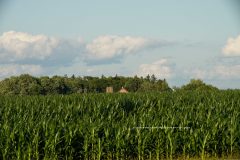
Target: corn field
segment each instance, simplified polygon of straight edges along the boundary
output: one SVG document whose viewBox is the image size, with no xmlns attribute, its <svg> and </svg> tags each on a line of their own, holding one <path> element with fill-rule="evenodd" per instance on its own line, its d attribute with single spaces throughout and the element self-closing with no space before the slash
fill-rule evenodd
<svg viewBox="0 0 240 160">
<path fill-rule="evenodd" d="M 76 159 L 168 159 L 195 157 L 204 159 L 208 157 L 229 157 L 239 155 L 240 151 L 240 91 L 227 91 L 209 92 L 187 92 L 181 91 L 165 93 L 96 94 L 91 94 L 39 96 L 0 96 L 0 159 L 6 160 L 11 159 Z"/>
</svg>

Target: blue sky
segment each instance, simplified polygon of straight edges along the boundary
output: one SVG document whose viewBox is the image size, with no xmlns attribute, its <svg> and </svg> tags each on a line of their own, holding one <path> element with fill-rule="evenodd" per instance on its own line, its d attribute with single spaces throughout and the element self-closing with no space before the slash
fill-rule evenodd
<svg viewBox="0 0 240 160">
<path fill-rule="evenodd" d="M 82 76 L 86 75 L 99 76 L 103 74 L 107 76 L 122 75 L 126 76 L 154 74 L 161 79 L 166 78 L 171 86 L 180 86 L 193 78 L 199 78 L 220 88 L 240 88 L 240 24 L 237 0 L 204 0 L 200 1 L 188 0 L 154 0 L 144 1 L 130 0 L 112 1 L 108 0 L 92 1 L 74 0 L 70 1 L 44 0 L 17 0 L 7 1 L 1 0 L 0 5 L 0 79 L 14 75 L 29 73 L 36 76 L 73 74 Z"/>
</svg>

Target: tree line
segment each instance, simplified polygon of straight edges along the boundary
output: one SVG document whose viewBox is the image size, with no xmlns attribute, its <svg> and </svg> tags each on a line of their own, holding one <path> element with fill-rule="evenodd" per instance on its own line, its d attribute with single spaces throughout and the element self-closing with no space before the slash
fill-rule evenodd
<svg viewBox="0 0 240 160">
<path fill-rule="evenodd" d="M 157 79 L 155 75 L 149 75 L 145 77 L 141 77 L 135 76 L 134 77 L 114 76 L 106 77 L 103 75 L 100 77 L 85 76 L 83 77 L 73 75 L 69 78 L 67 75 L 63 76 L 55 76 L 51 77 L 45 76 L 39 77 L 35 77 L 28 74 L 23 74 L 19 76 L 13 76 L 9 78 L 5 78 L 4 80 L 0 81 L 0 95 L 38 95 L 61 94 L 88 93 L 104 93 L 107 87 L 111 86 L 115 92 L 120 91 L 121 87 L 125 87 L 129 92 L 161 92 L 177 90 L 219 90 L 215 87 L 210 85 L 205 84 L 202 80 L 190 80 L 189 84 L 185 85 L 180 88 L 170 88 L 166 80 L 164 79 Z"/>
</svg>

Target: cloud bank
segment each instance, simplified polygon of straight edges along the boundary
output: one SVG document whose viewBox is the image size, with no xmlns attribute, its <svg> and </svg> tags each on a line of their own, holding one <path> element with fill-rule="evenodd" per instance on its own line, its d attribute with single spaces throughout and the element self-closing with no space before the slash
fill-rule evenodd
<svg viewBox="0 0 240 160">
<path fill-rule="evenodd" d="M 55 66 L 55 68 L 71 66 L 77 63 L 81 63 L 85 65 L 92 65 L 120 63 L 128 55 L 140 53 L 144 51 L 162 47 L 173 43 L 163 41 L 150 39 L 142 37 L 132 36 L 124 36 L 108 35 L 100 36 L 96 38 L 89 42 L 77 39 L 67 39 L 54 37 L 41 34 L 34 35 L 29 33 L 13 31 L 9 31 L 3 33 L 0 37 L 0 58 L 1 76 L 15 75 L 15 74 L 29 71 L 29 73 L 38 72 L 44 68 L 44 70 L 51 68 L 53 71 Z M 151 72 L 156 72 L 152 66 L 156 64 L 152 64 Z M 146 72 L 143 65 L 141 68 L 142 71 Z M 34 70 L 27 69 L 28 67 Z"/>
<path fill-rule="evenodd" d="M 3 64 L 11 63 L 30 64 L 32 63 L 42 65 L 59 65 L 64 66 L 72 63 L 75 61 L 82 61 L 86 63 L 91 63 L 97 65 L 101 63 L 107 64 L 120 62 L 124 57 L 130 54 L 134 54 L 139 53 L 145 50 L 164 46 L 170 44 L 167 42 L 155 40 L 151 40 L 143 37 L 122 36 L 108 35 L 104 36 L 100 36 L 94 39 L 90 43 L 82 41 L 76 40 L 78 39 L 69 40 L 61 38 L 52 37 L 40 34 L 41 35 L 33 35 L 28 33 L 12 31 L 3 33 L 0 37 L 0 62 Z"/>
<path fill-rule="evenodd" d="M 215 66 L 213 70 L 213 72 L 215 75 L 216 76 L 217 76 L 223 79 L 240 79 L 240 65 L 234 65 L 230 66 L 218 65 L 220 66 Z"/>
<path fill-rule="evenodd" d="M 189 69 L 184 71 L 183 74 L 190 78 L 195 78 L 211 80 L 216 79 L 228 80 L 233 79 L 240 79 L 240 65 L 215 65 L 217 66 L 213 66 L 207 69 Z"/>
</svg>

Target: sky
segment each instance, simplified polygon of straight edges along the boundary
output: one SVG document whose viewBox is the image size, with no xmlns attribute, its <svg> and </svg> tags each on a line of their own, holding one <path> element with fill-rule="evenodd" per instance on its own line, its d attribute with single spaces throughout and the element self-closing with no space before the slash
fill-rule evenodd
<svg viewBox="0 0 240 160">
<path fill-rule="evenodd" d="M 187 83 L 192 79 L 201 79 L 205 82 L 224 89 L 231 88 L 240 88 L 240 4 L 238 0 L 180 0 L 130 0 L 123 0 L 119 1 L 107 0 L 96 1 L 90 0 L 86 1 L 82 0 L 61 1 L 53 0 L 0 0 L 0 79 L 27 73 L 35 76 L 54 75 L 99 76 L 103 75 L 108 76 L 145 76 L 153 74 L 160 79 L 166 79 L 170 86 L 180 86 Z"/>
</svg>

